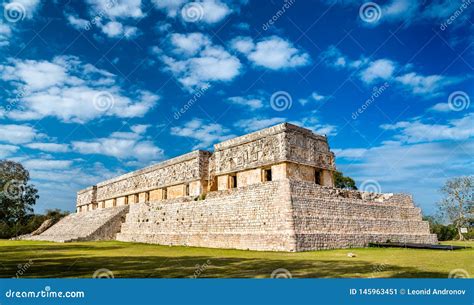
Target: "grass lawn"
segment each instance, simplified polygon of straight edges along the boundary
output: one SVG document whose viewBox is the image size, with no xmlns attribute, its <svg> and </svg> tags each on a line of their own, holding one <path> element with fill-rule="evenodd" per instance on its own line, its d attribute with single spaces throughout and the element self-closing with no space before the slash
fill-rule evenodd
<svg viewBox="0 0 474 305">
<path fill-rule="evenodd" d="M 383 248 L 364 248 L 293 253 L 277 252 L 265 252 L 183 247 L 172 247 L 146 244 L 115 242 L 117 241 L 69 243 L 65 244 L 46 242 L 0 240 L 0 277 L 14 277 L 20 269 L 26 278 L 77 277 L 91 278 L 96 270 L 103 268 L 111 270 L 116 278 L 164 278 L 191 277 L 198 272 L 200 277 L 235 278 L 269 278 L 274 270 L 281 268 L 287 269 L 293 278 L 316 277 L 350 277 L 365 278 L 374 277 L 397 278 L 447 278 L 450 271 L 454 269 L 463 269 L 469 273 L 470 277 L 474 277 L 474 248 L 454 251 Z M 474 242 L 451 242 L 447 243 L 474 247 Z M 347 257 L 350 252 L 356 254 L 356 257 Z"/>
</svg>

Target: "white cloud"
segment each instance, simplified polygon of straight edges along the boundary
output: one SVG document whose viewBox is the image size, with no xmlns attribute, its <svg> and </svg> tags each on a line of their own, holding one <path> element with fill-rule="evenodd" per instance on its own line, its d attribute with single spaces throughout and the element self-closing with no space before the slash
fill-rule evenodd
<svg viewBox="0 0 474 305">
<path fill-rule="evenodd" d="M 39 136 L 37 130 L 32 127 L 25 125 L 20 125 L 8 124 L 6 125 L 0 125 L 2 131 L 0 134 L 0 141 L 15 144 L 20 144 L 29 142 Z"/>
<path fill-rule="evenodd" d="M 45 89 L 54 85 L 59 84 L 63 85 L 64 84 L 71 85 L 78 84 L 79 80 L 76 78 L 68 78 L 65 66 L 58 62 L 27 60 L 22 61 L 20 60 L 11 60 L 12 65 L 0 65 L 1 78 L 5 81 L 22 81 L 31 90 L 38 90 Z"/>
<path fill-rule="evenodd" d="M 115 132 L 106 138 L 99 138 L 86 141 L 73 141 L 71 144 L 74 151 L 83 154 L 97 154 L 111 156 L 120 159 L 135 159 L 141 161 L 159 160 L 163 158 L 163 150 L 155 145 L 151 140 L 147 140 L 144 135 L 148 126 L 144 125 L 131 126 L 131 132 Z"/>
<path fill-rule="evenodd" d="M 13 154 L 18 151 L 19 147 L 14 145 L 4 144 L 0 144 L 0 158 L 5 158 L 12 155 Z"/>
<path fill-rule="evenodd" d="M 254 65 L 267 68 L 274 70 L 279 70 L 309 65 L 310 61 L 310 56 L 305 52 L 298 49 L 289 41 L 277 36 L 272 36 L 262 39 L 255 43 L 250 37 L 237 37 L 231 41 L 231 46 L 236 50 L 244 54 Z"/>
<path fill-rule="evenodd" d="M 449 77 L 440 75 L 430 75 L 428 76 L 420 75 L 414 72 L 410 72 L 395 78 L 398 83 L 404 86 L 404 88 L 410 91 L 416 95 L 423 95 L 436 96 L 440 94 L 442 89 L 450 85 L 455 84 L 461 81 L 461 79 L 453 77 Z"/>
<path fill-rule="evenodd" d="M 142 0 L 86 0 L 92 6 L 90 11 L 90 15 L 93 16 L 101 14 L 105 14 L 107 16 L 112 19 L 117 18 L 140 18 L 145 16 L 142 10 Z"/>
<path fill-rule="evenodd" d="M 363 157 L 368 153 L 368 149 L 362 148 L 350 148 L 346 149 L 332 149 L 332 150 L 338 158 L 343 158 L 351 160 L 355 159 L 359 159 Z"/>
<path fill-rule="evenodd" d="M 459 16 L 455 22 L 460 25 L 469 21 L 470 15 L 469 13 L 464 13 L 469 7 L 469 1 L 437 0 L 430 1 L 412 0 L 392 0 L 381 3 L 377 2 L 380 8 L 380 18 L 377 23 L 370 23 L 372 26 L 386 22 L 390 23 L 397 22 L 403 22 L 407 25 L 414 23 L 426 22 L 427 20 L 432 23 L 441 21 L 446 19 L 453 15 Z M 352 5 L 358 8 L 363 4 L 363 1 L 351 0 L 337 0 L 339 1 L 326 0 L 325 2 L 329 5 L 339 4 L 346 5 Z"/>
<path fill-rule="evenodd" d="M 115 21 L 110 21 L 101 27 L 102 31 L 109 37 L 111 38 L 124 37 L 127 39 L 132 39 L 139 35 L 139 31 L 137 27 L 129 26 L 123 26 L 122 23 Z"/>
<path fill-rule="evenodd" d="M 290 122 L 292 123 L 303 127 L 312 130 L 314 133 L 322 135 L 331 136 L 336 134 L 337 127 L 335 125 L 325 124 L 321 123 L 320 121 L 316 115 L 317 114 L 317 110 L 313 110 L 306 116 L 296 121 Z"/>
<path fill-rule="evenodd" d="M 69 145 L 65 144 L 52 143 L 42 142 L 39 142 L 35 143 L 31 143 L 24 145 L 27 147 L 33 149 L 35 149 L 47 152 L 67 152 L 71 149 L 69 149 Z"/>
<path fill-rule="evenodd" d="M 381 21 L 391 21 L 410 20 L 419 8 L 420 4 L 418 0 L 412 1 L 414 0 L 393 0 L 382 7 L 382 14 Z"/>
<path fill-rule="evenodd" d="M 446 140 L 454 140 L 458 141 L 467 139 L 474 136 L 474 113 L 470 113 L 459 119 L 454 119 L 449 121 L 445 124 L 432 124 L 424 123 L 419 120 L 398 122 L 394 124 L 385 124 L 380 127 L 386 130 L 392 130 L 401 132 L 394 137 L 407 143 L 428 142 Z"/>
<path fill-rule="evenodd" d="M 172 30 L 172 25 L 170 23 L 163 21 L 158 21 L 154 28 L 155 31 L 160 34 L 167 32 L 170 32 L 171 28 Z"/>
<path fill-rule="evenodd" d="M 233 125 L 236 127 L 245 132 L 252 132 L 258 130 L 278 124 L 286 121 L 286 118 L 278 117 L 270 118 L 258 117 L 254 117 L 256 118 L 247 119 L 243 119 L 238 121 Z"/>
<path fill-rule="evenodd" d="M 313 92 L 311 95 L 312 98 L 316 101 L 320 101 L 326 98 L 325 96 L 321 95 L 316 92 Z"/>
<path fill-rule="evenodd" d="M 8 3 L 5 0 L 4 6 L 9 4 L 9 3 L 13 3 L 21 5 L 21 6 L 24 10 L 24 17 L 28 18 L 29 19 L 33 18 L 34 15 L 38 9 L 39 8 L 40 0 L 15 0 L 13 1 L 8 1 Z"/>
<path fill-rule="evenodd" d="M 449 103 L 445 102 L 443 103 L 438 103 L 433 106 L 427 110 L 430 110 L 428 111 L 443 112 L 447 112 L 452 111 L 452 109 L 449 105 Z"/>
<path fill-rule="evenodd" d="M 10 25 L 4 24 L 4 23 L 0 21 L 0 47 L 9 45 L 9 40 L 12 32 L 10 27 L 8 26 Z"/>
<path fill-rule="evenodd" d="M 380 59 L 369 63 L 367 67 L 361 73 L 361 79 L 367 83 L 371 83 L 375 80 L 381 79 L 386 80 L 391 78 L 394 72 L 395 68 L 395 64 L 393 61 L 385 59 Z"/>
<path fill-rule="evenodd" d="M 104 70 L 99 69 L 92 65 L 81 62 L 77 57 L 69 56 L 57 56 L 52 61 L 11 59 L 7 65 L 0 65 L 0 78 L 18 90 L 24 91 L 17 107 L 6 114 L 9 118 L 17 120 L 35 120 L 50 116 L 56 117 L 65 122 L 76 122 L 83 123 L 100 117 L 111 116 L 124 118 L 141 117 L 156 104 L 159 97 L 145 90 L 139 90 L 127 92 L 133 99 L 125 95 L 125 91 L 118 85 L 116 76 Z"/>
<path fill-rule="evenodd" d="M 38 159 L 31 159 L 29 160 L 23 161 L 21 162 L 24 167 L 29 170 L 46 170 L 65 169 L 69 168 L 72 165 L 73 161 L 71 160 L 60 160 Z"/>
<path fill-rule="evenodd" d="M 173 47 L 172 51 L 178 55 L 194 56 L 206 47 L 212 45 L 211 41 L 209 37 L 201 33 L 195 32 L 196 33 L 182 34 L 178 33 L 170 35 L 170 42 Z"/>
<path fill-rule="evenodd" d="M 322 58 L 326 64 L 334 68 L 340 69 L 345 68 L 348 66 L 348 61 L 349 61 L 346 56 L 342 54 L 342 52 L 336 47 L 332 45 L 330 45 L 321 55 Z"/>
<path fill-rule="evenodd" d="M 233 11 L 224 3 L 218 0 L 204 0 L 196 2 L 202 6 L 203 10 L 202 22 L 204 22 L 208 24 L 212 24 L 217 23 L 221 21 Z"/>
<path fill-rule="evenodd" d="M 403 21 L 408 23 L 419 22 L 426 20 L 437 22 L 449 18 L 449 16 L 454 15 L 457 10 L 463 5 L 463 1 L 437 0 L 427 2 L 423 2 L 419 0 L 392 0 L 382 7 L 382 15 L 380 21 L 393 22 Z M 467 13 L 459 19 L 457 22 L 462 23 L 469 19 L 469 13 Z M 469 7 L 469 4 L 464 10 Z"/>
<path fill-rule="evenodd" d="M 233 126 L 245 132 L 251 132 L 275 125 L 285 122 L 289 122 L 296 125 L 309 129 L 318 134 L 325 135 L 336 135 L 336 126 L 322 123 L 319 120 L 316 116 L 316 111 L 312 111 L 304 116 L 296 120 L 289 120 L 284 117 L 275 117 L 271 118 L 263 117 L 255 117 L 248 119 L 244 119 L 237 121 Z"/>
<path fill-rule="evenodd" d="M 202 87 L 208 83 L 217 82 L 226 82 L 232 80 L 240 73 L 241 65 L 239 59 L 229 53 L 221 46 L 212 43 L 209 36 L 198 33 L 190 33 L 188 34 L 172 34 L 169 39 L 170 46 L 168 55 L 162 54 L 161 50 L 157 54 L 166 66 L 166 70 L 171 72 L 177 78 L 181 84 L 187 88 Z"/>
<path fill-rule="evenodd" d="M 252 38 L 250 37 L 236 37 L 238 38 L 234 38 L 231 42 L 231 47 L 236 50 L 242 53 L 247 54 L 248 54 L 254 50 L 255 46 L 255 45 Z"/>
<path fill-rule="evenodd" d="M 80 18 L 77 15 L 73 14 L 69 14 L 71 15 L 66 15 L 68 22 L 71 26 L 77 30 L 84 30 L 88 29 L 91 25 L 91 23 L 87 20 Z"/>
<path fill-rule="evenodd" d="M 59 208 L 63 210 L 75 211 L 75 199 L 77 191 L 86 187 L 121 174 L 126 173 L 123 167 L 116 168 L 106 167 L 102 164 L 97 162 L 93 163 L 89 161 L 85 162 L 82 160 L 57 160 L 58 162 L 54 160 L 42 158 L 24 158 L 16 160 L 24 164 L 27 164 L 26 168 L 30 173 L 31 181 L 39 190 L 40 197 L 35 206 L 35 212 L 40 212 L 49 209 Z M 44 162 L 45 166 L 41 166 Z"/>
<path fill-rule="evenodd" d="M 176 17 L 182 6 L 183 5 L 188 1 L 185 0 L 152 0 L 152 2 L 155 6 L 158 9 L 163 11 L 170 17 Z"/>
<path fill-rule="evenodd" d="M 261 98 L 252 96 L 243 97 L 239 96 L 233 96 L 235 97 L 230 97 L 226 99 L 226 101 L 232 104 L 233 104 L 250 108 L 252 110 L 254 110 L 259 109 L 263 107 L 263 103 Z"/>
<path fill-rule="evenodd" d="M 121 23 L 119 22 L 114 21 L 110 21 L 102 27 L 102 30 L 107 36 L 112 37 L 116 37 L 122 34 L 123 32 L 123 27 Z"/>
<path fill-rule="evenodd" d="M 314 101 L 319 102 L 324 100 L 328 98 L 327 97 L 323 95 L 322 95 L 315 91 L 310 96 L 306 98 L 302 98 L 298 100 L 299 103 L 303 106 L 304 106 L 310 102 L 310 101 Z"/>
<path fill-rule="evenodd" d="M 186 15 L 192 16 L 192 20 L 198 23 L 215 24 L 222 21 L 226 17 L 234 11 L 229 5 L 222 1 L 218 0 L 203 0 L 195 1 L 173 0 L 152 0 L 152 1 L 156 8 L 166 13 L 168 17 L 174 18 L 178 16 L 185 22 L 186 22 Z M 182 18 L 184 14 L 185 18 Z M 188 12 L 188 8 L 190 8 Z"/>
<path fill-rule="evenodd" d="M 88 30 L 94 27 L 99 28 L 108 38 L 119 38 L 132 39 L 138 36 L 142 32 L 135 26 L 136 20 L 146 16 L 142 9 L 142 0 L 88 0 L 86 1 L 89 6 L 87 12 L 88 16 L 87 20 L 78 16 L 75 12 L 67 12 L 65 15 L 70 25 L 77 30 Z M 99 35 L 95 37 L 98 39 Z"/>
<path fill-rule="evenodd" d="M 40 0 L 14 0 L 10 1 L 3 1 L 1 5 L 3 9 L 1 10 L 5 16 L 4 19 L 2 15 L 2 20 L 0 20 L 0 48 L 4 46 L 9 46 L 11 37 L 13 30 L 13 23 L 9 23 L 6 18 L 7 16 L 15 20 L 19 20 L 24 18 L 28 19 L 32 19 L 34 15 L 40 6 Z M 5 20 L 6 22 L 2 21 Z"/>
<path fill-rule="evenodd" d="M 199 143 L 193 146 L 193 149 L 205 149 L 210 147 L 213 143 L 224 141 L 230 138 L 235 137 L 235 135 L 231 134 L 230 130 L 217 123 L 211 123 L 197 118 L 195 118 L 190 121 L 184 124 L 184 126 L 172 127 L 171 130 L 171 134 L 177 136 L 189 138 Z"/>
<path fill-rule="evenodd" d="M 362 82 L 370 85 L 376 81 L 384 81 L 393 82 L 401 88 L 409 92 L 414 95 L 420 96 L 426 98 L 431 98 L 440 95 L 446 87 L 463 81 L 461 77 L 457 77 L 438 75 L 423 75 L 416 72 L 406 72 L 406 70 L 410 70 L 414 67 L 409 64 L 405 65 L 401 65 L 396 62 L 389 59 L 379 59 L 371 60 L 363 56 L 357 60 L 351 60 L 339 50 L 331 45 L 322 55 L 327 65 L 336 69 L 346 69 L 350 71 L 354 70 L 357 74 Z M 400 75 L 396 72 L 404 72 Z M 468 79 L 471 76 L 468 76 L 464 79 Z"/>
</svg>

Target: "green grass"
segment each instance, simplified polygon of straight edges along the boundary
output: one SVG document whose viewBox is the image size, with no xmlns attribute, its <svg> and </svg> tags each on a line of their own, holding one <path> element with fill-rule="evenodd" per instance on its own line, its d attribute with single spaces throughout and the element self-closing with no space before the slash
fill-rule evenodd
<svg viewBox="0 0 474 305">
<path fill-rule="evenodd" d="M 452 269 L 463 269 L 474 276 L 474 248 L 454 251 L 383 248 L 368 248 L 318 251 L 295 253 L 245 251 L 187 247 L 172 247 L 146 244 L 115 242 L 117 241 L 69 243 L 65 244 L 46 242 L 0 240 L 0 277 L 14 277 L 19 270 L 24 270 L 22 277 L 30 278 L 75 277 L 91 278 L 96 270 L 103 268 L 111 270 L 115 277 L 138 278 L 161 278 L 192 277 L 198 268 L 202 271 L 199 277 L 232 278 L 268 278 L 275 269 L 284 268 L 291 272 L 293 278 L 320 277 L 336 278 L 345 277 L 367 278 L 372 277 L 395 278 L 446 278 Z M 450 242 L 446 244 L 474 246 L 474 242 Z M 348 252 L 356 253 L 356 257 L 347 257 Z M 31 260 L 32 264 L 24 265 Z"/>
</svg>

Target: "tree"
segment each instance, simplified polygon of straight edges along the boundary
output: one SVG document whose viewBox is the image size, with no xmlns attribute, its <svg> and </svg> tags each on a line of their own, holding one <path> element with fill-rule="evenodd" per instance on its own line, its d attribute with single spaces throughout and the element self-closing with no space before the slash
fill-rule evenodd
<svg viewBox="0 0 474 305">
<path fill-rule="evenodd" d="M 32 206 L 37 202 L 35 201 L 39 198 L 37 189 L 33 185 L 29 183 L 30 178 L 29 173 L 21 164 L 13 161 L 4 160 L 0 160 L 0 225 L 12 228 L 16 225 L 24 221 L 33 211 Z"/>
<path fill-rule="evenodd" d="M 464 240 L 464 236 L 461 232 L 461 228 L 467 226 L 470 219 L 472 219 L 474 211 L 473 197 L 474 193 L 474 177 L 470 176 L 463 177 L 458 177 L 448 180 L 440 190 L 444 197 L 441 201 L 437 203 L 439 214 L 452 223 L 456 229 L 460 240 Z"/>
<path fill-rule="evenodd" d="M 437 236 L 438 241 L 442 241 L 453 240 L 457 235 L 457 231 L 456 227 L 452 224 L 445 225 L 441 223 L 438 217 L 430 216 L 424 216 L 423 219 L 425 221 L 429 221 L 430 233 L 438 235 Z"/>
<path fill-rule="evenodd" d="M 346 189 L 357 190 L 357 188 L 355 182 L 352 178 L 344 176 L 342 173 L 343 172 L 335 171 L 334 174 L 334 179 L 335 187 L 338 188 Z"/>
</svg>

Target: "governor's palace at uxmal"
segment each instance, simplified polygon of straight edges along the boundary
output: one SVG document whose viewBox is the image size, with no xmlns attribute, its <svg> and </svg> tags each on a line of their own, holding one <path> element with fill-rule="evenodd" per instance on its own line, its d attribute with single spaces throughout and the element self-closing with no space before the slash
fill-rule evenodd
<svg viewBox="0 0 474 305">
<path fill-rule="evenodd" d="M 411 196 L 406 194 L 373 193 L 335 188 L 333 174 L 336 168 L 334 155 L 329 148 L 327 137 L 288 123 L 278 125 L 215 144 L 213 152 L 198 150 L 99 183 L 77 192 L 77 211 L 63 219 L 40 235 L 30 238 L 38 240 L 51 240 L 60 242 L 115 239 L 122 241 L 191 246 L 280 251 L 300 251 L 367 246 L 371 242 L 382 242 L 437 243 L 436 235 L 430 234 L 428 222 L 422 221 L 420 209 L 414 206 Z"/>
</svg>

